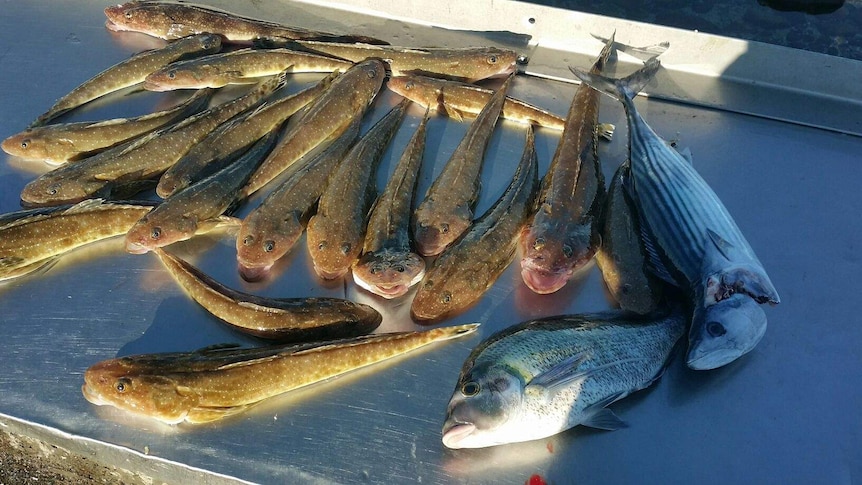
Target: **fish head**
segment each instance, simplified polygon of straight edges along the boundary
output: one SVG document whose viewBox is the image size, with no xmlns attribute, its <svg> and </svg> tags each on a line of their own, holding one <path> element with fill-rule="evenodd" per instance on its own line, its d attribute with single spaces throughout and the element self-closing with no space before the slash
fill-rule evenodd
<svg viewBox="0 0 862 485">
<path fill-rule="evenodd" d="M 689 337 L 689 347 L 686 364 L 692 369 L 701 370 L 713 369 L 731 362 L 753 349 L 765 334 L 767 323 L 766 316 L 761 306 L 749 296 L 742 294 L 736 294 L 709 306 L 697 305 L 694 312 Z"/>
<path fill-rule="evenodd" d="M 169 170 L 163 174 L 162 174 L 156 187 L 156 192 L 158 196 L 164 199 L 185 188 L 192 184 L 192 180 L 188 174 L 178 174 Z"/>
<path fill-rule="evenodd" d="M 417 250 L 422 256 L 434 256 L 439 254 L 469 228 L 472 223 L 472 211 L 465 207 L 446 213 L 433 209 L 433 204 L 422 204 L 414 213 L 413 235 Z"/>
<path fill-rule="evenodd" d="M 195 218 L 184 215 L 173 217 L 168 221 L 161 217 L 152 217 L 148 214 L 140 219 L 126 234 L 125 243 L 127 252 L 134 254 L 143 254 L 155 248 L 165 246 L 180 241 L 188 239 L 193 236 L 197 229 L 197 222 Z"/>
<path fill-rule="evenodd" d="M 90 402 L 96 405 L 109 405 L 134 414 L 155 418 L 170 424 L 176 424 L 184 420 L 195 399 L 193 395 L 182 390 L 174 380 L 166 376 L 150 375 L 135 369 L 127 359 L 119 358 L 100 362 L 88 368 L 84 374 L 83 395 Z"/>
<path fill-rule="evenodd" d="M 149 74 L 144 81 L 143 87 L 149 91 L 168 91 L 182 89 L 220 88 L 225 84 L 215 84 L 209 81 L 218 74 L 218 68 L 210 65 L 201 65 L 197 66 L 193 69 L 174 66 L 168 66 Z"/>
<path fill-rule="evenodd" d="M 399 297 L 407 293 L 410 288 L 421 280 L 425 273 L 425 262 L 419 255 L 409 251 L 393 250 L 383 250 L 375 252 L 363 253 L 352 270 L 354 279 L 357 285 L 373 293 L 388 299 Z"/>
<path fill-rule="evenodd" d="M 509 437 L 511 424 L 516 421 L 522 405 L 523 381 L 503 366 L 478 364 L 462 374 L 447 407 L 447 413 L 442 432 L 442 441 L 445 447 L 453 449 L 486 447 L 520 440 Z"/>
<path fill-rule="evenodd" d="M 61 168 L 45 174 L 29 183 L 23 188 L 20 196 L 22 205 L 26 207 L 36 207 L 80 202 L 84 199 L 100 195 L 108 186 L 108 182 L 89 178 L 65 177 L 61 166 Z"/>
<path fill-rule="evenodd" d="M 362 234 L 358 240 L 348 240 L 347 235 L 326 234 L 333 231 L 314 229 L 319 215 L 310 219 L 307 234 L 307 244 L 315 272 L 321 278 L 327 280 L 337 279 L 345 275 L 359 255 L 362 245 Z"/>
<path fill-rule="evenodd" d="M 376 58 L 369 58 L 364 61 L 357 63 L 346 71 L 343 75 L 339 76 L 333 81 L 332 86 L 345 83 L 354 86 L 353 93 L 350 99 L 354 103 L 361 109 L 367 108 L 371 103 L 381 88 L 386 77 L 386 69 L 383 61 Z"/>
<path fill-rule="evenodd" d="M 562 288 L 577 270 L 585 266 L 594 256 L 598 244 L 592 243 L 593 237 L 589 228 L 580 224 L 569 231 L 556 230 L 554 226 L 535 223 L 524 228 L 519 237 L 519 242 L 522 256 L 521 263 L 521 273 L 523 281 L 533 291 L 540 294 L 547 294 L 555 292 Z"/>
<path fill-rule="evenodd" d="M 390 78 L 387 83 L 387 87 L 394 92 L 423 106 L 429 107 L 432 109 L 438 109 L 442 103 L 442 95 L 443 93 L 438 80 L 424 76 L 412 75 L 404 75 Z"/>
<path fill-rule="evenodd" d="M 62 163 L 66 161 L 66 158 L 58 159 L 51 154 L 59 150 L 64 153 L 74 150 L 74 144 L 69 140 L 61 136 L 45 136 L 41 134 L 39 128 L 35 129 L 29 129 L 17 134 L 11 136 L 4 140 L 0 146 L 8 154 L 14 156 L 32 160 L 43 160 L 49 163 Z"/>
<path fill-rule="evenodd" d="M 104 10 L 107 20 L 105 25 L 109 30 L 118 32 L 123 31 L 142 32 L 165 39 L 176 39 L 198 33 L 180 22 L 176 22 L 171 18 L 170 11 L 166 4 L 135 1 L 131 1 L 126 3 L 108 7 Z"/>
<path fill-rule="evenodd" d="M 467 82 L 472 83 L 484 79 L 492 77 L 505 77 L 515 72 L 517 62 L 519 58 L 519 54 L 511 50 L 492 47 L 485 47 L 478 51 L 475 59 L 467 60 L 473 62 L 474 70 L 467 80 Z"/>
<path fill-rule="evenodd" d="M 414 320 L 425 321 L 437 320 L 449 314 L 463 310 L 476 302 L 487 289 L 487 279 L 474 277 L 464 274 L 465 270 L 453 261 L 447 261 L 442 257 L 437 259 L 420 283 L 411 305 L 411 314 Z M 470 272 L 478 274 L 487 274 L 491 272 L 490 268 L 483 268 L 471 267 Z"/>
<path fill-rule="evenodd" d="M 244 219 L 239 231 L 236 242 L 238 267 L 241 276 L 248 281 L 255 281 L 265 277 L 275 262 L 286 254 L 294 245 L 303 232 L 303 225 L 298 217 L 277 218 L 267 217 L 261 212 L 253 212 Z"/>
</svg>

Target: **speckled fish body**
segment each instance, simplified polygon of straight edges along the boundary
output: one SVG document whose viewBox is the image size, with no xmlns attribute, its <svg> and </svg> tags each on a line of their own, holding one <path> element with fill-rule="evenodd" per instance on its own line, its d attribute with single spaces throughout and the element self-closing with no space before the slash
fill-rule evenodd
<svg viewBox="0 0 862 485">
<path fill-rule="evenodd" d="M 199 180 L 221 167 L 237 153 L 241 152 L 262 137 L 276 129 L 292 116 L 320 95 L 329 85 L 332 78 L 327 76 L 322 81 L 295 94 L 273 101 L 264 102 L 253 111 L 243 113 L 233 118 L 213 131 L 203 140 L 192 148 L 179 160 L 165 171 L 160 178 L 156 191 L 159 196 L 165 198 Z M 286 85 L 286 72 L 281 72 L 279 86 Z"/>
<path fill-rule="evenodd" d="M 305 342 L 355 337 L 369 333 L 380 325 L 383 316 L 370 306 L 336 298 L 265 298 L 233 290 L 216 281 L 187 262 L 161 249 L 153 250 L 177 283 L 197 302 L 213 315 L 239 331 L 262 338 L 287 342 Z"/>
<path fill-rule="evenodd" d="M 649 258 L 641 236 L 641 225 L 637 208 L 623 187 L 624 179 L 629 177 L 630 163 L 627 161 L 618 168 L 614 175 L 610 185 L 602 214 L 601 233 L 601 244 L 596 254 L 596 261 L 601 271 L 606 286 L 621 309 L 642 314 L 649 313 L 657 309 L 662 293 L 662 283 L 648 270 Z"/>
<path fill-rule="evenodd" d="M 181 353 L 151 354 L 110 359 L 93 365 L 85 372 L 82 393 L 92 404 L 114 406 L 125 411 L 171 424 L 211 422 L 241 412 L 265 399 L 408 353 L 430 344 L 466 335 L 474 332 L 478 324 L 436 328 L 426 331 L 371 335 L 347 340 L 241 349 L 218 349 Z"/>
<path fill-rule="evenodd" d="M 718 197 L 687 159 L 659 137 L 638 113 L 633 98 L 639 87 L 650 80 L 659 67 L 658 61 L 651 61 L 642 69 L 623 80 L 612 80 L 596 75 L 573 70 L 584 82 L 623 102 L 628 122 L 631 169 L 629 189 L 639 208 L 640 215 L 659 264 L 667 273 L 664 278 L 680 287 L 691 296 L 695 309 L 689 336 L 688 366 L 694 369 L 711 369 L 727 364 L 753 349 L 766 331 L 766 317 L 759 303 L 779 303 L 779 297 L 764 268 L 733 219 Z"/>
<path fill-rule="evenodd" d="M 385 70 L 382 62 L 378 60 L 369 60 L 357 64 L 335 79 L 327 90 L 314 101 L 303 116 L 302 121 L 286 132 L 278 146 L 253 176 L 248 185 L 243 189 L 246 194 L 252 194 L 277 177 L 293 163 L 319 146 L 332 142 L 346 130 L 356 119 L 361 119 L 379 91 L 385 78 Z"/>
<path fill-rule="evenodd" d="M 422 322 L 436 320 L 462 310 L 478 301 L 511 262 L 515 255 L 517 236 L 533 205 L 538 184 L 537 164 L 532 127 L 528 127 L 525 149 L 511 183 L 495 204 L 470 227 L 466 233 L 438 257 L 427 271 L 412 302 L 411 313 L 413 319 Z"/>
<path fill-rule="evenodd" d="M 274 91 L 279 85 L 274 79 L 260 84 L 244 96 L 208 109 L 176 124 L 152 133 L 130 143 L 125 144 L 71 164 L 67 164 L 41 176 L 26 186 L 21 195 L 22 204 L 31 206 L 54 205 L 79 201 L 89 197 L 110 195 L 127 185 L 153 179 L 159 176 L 216 128 L 237 114 L 258 104 L 260 100 Z"/>
<path fill-rule="evenodd" d="M 358 136 L 360 124 L 359 119 L 334 142 L 306 163 L 302 162 L 290 168 L 290 172 L 286 179 L 265 198 L 262 203 L 243 219 L 237 238 L 237 258 L 239 270 L 243 278 L 249 281 L 257 280 L 267 275 L 271 267 L 292 248 L 303 232 L 311 214 L 332 173 L 344 157 Z"/>
<path fill-rule="evenodd" d="M 599 220 L 605 194 L 605 183 L 597 153 L 599 94 L 586 86 L 580 86 L 575 93 L 566 120 L 566 124 L 549 168 L 543 179 L 534 214 L 520 237 L 522 278 L 527 286 L 537 293 L 544 294 L 556 292 L 565 285 L 574 272 L 588 263 L 593 257 L 600 243 Z M 591 72 L 601 72 L 613 48 L 613 35 L 593 66 Z"/>
<path fill-rule="evenodd" d="M 401 123 L 409 101 L 405 100 L 380 119 L 350 150 L 335 170 L 319 200 L 316 214 L 309 220 L 307 228 L 307 245 L 315 271 L 322 279 L 334 279 L 345 275 L 361 252 L 365 234 L 369 210 L 377 195 L 376 182 L 376 172 L 383 154 Z"/>
<path fill-rule="evenodd" d="M 154 1 L 131 1 L 126 3 L 105 8 L 104 12 L 107 18 L 106 28 L 113 31 L 127 31 L 140 32 L 159 38 L 170 40 L 197 33 L 208 32 L 220 35 L 227 41 L 237 43 L 247 43 L 261 39 L 310 39 L 352 42 L 362 42 L 381 43 L 382 41 L 364 36 L 328 34 L 245 17 L 207 7 L 182 3 Z"/>
<path fill-rule="evenodd" d="M 491 336 L 477 346 L 464 363 L 454 392 L 447 409 L 442 441 L 447 448 L 478 448 L 545 438 L 580 424 L 611 431 L 625 424 L 606 406 L 654 383 L 661 375 L 676 343 L 685 331 L 686 320 L 681 312 L 659 315 L 642 316 L 620 312 L 610 313 L 556 316 L 522 323 L 508 328 Z"/>
<path fill-rule="evenodd" d="M 92 199 L 70 206 L 62 206 L 45 209 L 28 210 L 7 214 L 0 218 L 0 280 L 10 279 L 33 272 L 52 262 L 58 257 L 69 251 L 93 242 L 124 234 L 139 219 L 153 208 L 154 203 L 108 202 L 98 199 Z"/>
<path fill-rule="evenodd" d="M 168 198 L 153 211 L 141 218 L 126 234 L 126 250 L 131 253 L 139 254 L 180 241 L 187 240 L 197 234 L 204 233 L 220 226 L 239 225 L 239 220 L 222 215 L 240 200 L 239 190 L 247 181 L 250 176 L 274 145 L 277 135 L 273 132 L 261 139 L 244 154 L 223 169 L 176 193 Z"/>
<path fill-rule="evenodd" d="M 359 62 L 369 58 L 380 58 L 386 62 L 393 77 L 409 74 L 420 74 L 468 82 L 473 82 L 483 79 L 498 76 L 506 76 L 514 72 L 519 55 L 514 51 L 492 47 L 444 48 L 415 48 L 388 46 L 307 41 L 297 41 L 296 44 L 309 51 L 355 62 Z"/>
<path fill-rule="evenodd" d="M 471 84 L 417 75 L 407 75 L 390 78 L 386 85 L 390 90 L 424 107 L 444 113 L 448 116 L 458 120 L 468 117 L 475 117 L 489 101 L 495 91 Z M 563 130 L 565 119 L 544 109 L 507 96 L 503 104 L 501 118 L 527 124 L 532 124 L 556 130 Z"/>
<path fill-rule="evenodd" d="M 399 297 L 403 295 L 425 275 L 425 261 L 414 251 L 410 231 L 410 221 L 416 184 L 424 155 L 428 111 L 404 151 L 384 191 L 379 197 L 369 217 L 362 253 L 351 271 L 357 285 L 373 293 L 388 299 Z"/>
<path fill-rule="evenodd" d="M 351 67 L 353 63 L 328 57 L 285 49 L 244 49 L 173 63 L 147 76 L 144 82 L 144 88 L 151 91 L 165 91 L 181 89 L 219 88 L 229 84 L 258 82 L 259 78 L 275 75 L 287 70 L 292 73 L 317 72 L 329 73 L 338 70 L 345 71 Z"/>
<path fill-rule="evenodd" d="M 434 181 L 414 213 L 413 231 L 418 252 L 425 257 L 439 254 L 469 228 L 473 220 L 473 213 L 480 189 L 480 174 L 486 150 L 503 105 L 508 87 L 512 81 L 511 76 L 492 97 L 473 122 L 462 140 L 454 151 L 441 172 Z"/>
<path fill-rule="evenodd" d="M 210 34 L 202 34 L 178 40 L 169 44 L 164 48 L 142 52 L 109 68 L 86 81 L 56 102 L 47 112 L 40 116 L 31 124 L 30 128 L 41 126 L 60 115 L 88 102 L 108 94 L 143 82 L 147 75 L 174 61 L 191 56 L 217 52 L 221 47 L 220 37 Z"/>
<path fill-rule="evenodd" d="M 206 108 L 211 98 L 211 91 L 199 91 L 177 106 L 166 110 L 131 118 L 120 118 L 94 122 L 81 122 L 53 124 L 32 128 L 12 136 L 2 142 L 2 149 L 8 154 L 27 159 L 38 160 L 57 165 L 88 156 L 170 124 L 175 123 Z"/>
</svg>

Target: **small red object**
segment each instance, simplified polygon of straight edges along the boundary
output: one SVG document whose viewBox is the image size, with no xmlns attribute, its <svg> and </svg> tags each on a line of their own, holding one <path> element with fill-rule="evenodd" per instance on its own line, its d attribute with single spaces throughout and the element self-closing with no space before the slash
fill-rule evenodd
<svg viewBox="0 0 862 485">
<path fill-rule="evenodd" d="M 533 474 L 525 483 L 525 485 L 547 485 L 547 483 L 541 476 L 537 474 Z"/>
</svg>

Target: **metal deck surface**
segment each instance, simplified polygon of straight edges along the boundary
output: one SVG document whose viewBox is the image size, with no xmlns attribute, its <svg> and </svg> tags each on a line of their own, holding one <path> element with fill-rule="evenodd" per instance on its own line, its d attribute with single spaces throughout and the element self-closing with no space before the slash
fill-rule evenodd
<svg viewBox="0 0 862 485">
<path fill-rule="evenodd" d="M 461 365 L 471 348 L 491 333 L 528 318 L 612 307 L 594 264 L 554 295 L 538 296 L 527 290 L 513 264 L 476 306 L 444 323 L 483 322 L 478 334 L 434 346 L 418 353 L 266 402 L 236 417 L 206 425 L 172 427 L 86 402 L 80 392 L 83 370 L 99 360 L 138 353 L 189 350 L 224 342 L 261 345 L 222 325 L 181 292 L 153 255 L 126 255 L 119 239 L 73 252 L 46 273 L 0 285 L 0 425 L 47 434 L 170 483 L 188 481 L 188 470 L 200 469 L 212 483 L 233 479 L 269 483 L 522 483 L 535 473 L 552 483 L 851 483 L 862 480 L 862 339 L 856 283 L 862 270 L 862 190 L 862 136 L 862 125 L 861 62 L 511 2 L 401 2 L 386 13 L 374 12 L 389 1 L 356 1 L 360 15 L 308 4 L 269 0 L 258 2 L 203 2 L 241 14 L 322 30 L 349 30 L 410 46 L 504 43 L 532 56 L 527 73 L 515 80 L 512 94 L 565 115 L 575 90 L 565 65 L 587 66 L 602 47 L 589 33 L 607 36 L 615 29 L 619 42 L 641 46 L 669 39 L 672 48 L 661 58 L 666 68 L 637 103 L 643 116 L 659 134 L 692 151 L 694 164 L 734 216 L 781 294 L 782 304 L 766 310 L 770 325 L 762 342 L 748 355 L 716 371 L 690 372 L 679 355 L 657 385 L 612 406 L 631 427 L 613 432 L 577 428 L 547 439 L 480 450 L 446 450 L 440 442 L 441 424 Z M 138 51 L 163 44 L 145 35 L 106 31 L 102 2 L 37 0 L 22 2 L 0 1 L 0 139 L 19 131 L 61 96 L 96 73 Z M 345 296 L 378 307 L 385 316 L 379 332 L 419 328 L 409 320 L 409 297 L 387 303 L 356 288 L 352 281 L 323 284 L 314 277 L 302 240 L 267 282 L 248 284 L 237 275 L 232 235 L 215 233 L 171 248 L 228 286 L 267 296 Z M 523 147 L 523 125 L 502 121 L 488 149 L 478 214 L 488 208 L 508 183 Z M 468 126 L 438 115 L 429 124 L 428 148 L 418 190 L 425 192 Z M 140 93 L 114 97 L 75 112 L 68 121 L 143 114 L 181 99 L 176 94 Z M 20 188 L 49 166 L 4 156 L 0 162 L 0 213 L 18 210 Z M 599 148 L 608 177 L 627 153 L 625 121 L 619 103 L 603 98 L 600 120 L 618 125 L 614 141 Z M 381 189 L 423 112 L 413 106 L 380 167 L 378 182 Z M 537 141 L 541 174 L 546 170 L 560 134 L 540 128 Z M 398 101 L 399 97 L 385 91 L 366 118 L 366 128 Z M 620 54 L 619 73 L 632 71 L 636 61 Z M 239 212 L 242 216 L 261 200 L 259 195 Z M 291 89 L 316 79 L 307 75 Z M 457 10 L 472 4 L 471 16 Z"/>
</svg>

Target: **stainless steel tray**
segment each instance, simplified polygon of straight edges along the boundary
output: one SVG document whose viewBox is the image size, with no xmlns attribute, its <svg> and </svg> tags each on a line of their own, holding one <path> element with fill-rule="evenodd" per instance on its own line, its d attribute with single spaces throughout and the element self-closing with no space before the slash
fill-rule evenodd
<svg viewBox="0 0 862 485">
<path fill-rule="evenodd" d="M 597 268 L 591 266 L 557 294 L 538 297 L 525 288 L 513 264 L 477 306 L 445 323 L 482 321 L 480 334 L 267 402 L 234 418 L 209 425 L 171 427 L 89 404 L 81 397 L 82 371 L 98 360 L 135 353 L 194 349 L 221 342 L 260 344 L 221 325 L 182 293 L 154 257 L 125 254 L 118 239 L 74 252 L 44 274 L 0 286 L 0 426 L 35 435 L 167 482 L 370 483 L 522 483 L 535 473 L 552 483 L 846 483 L 862 479 L 862 387 L 862 336 L 854 281 L 862 271 L 859 253 L 862 165 L 861 62 L 502 0 L 397 2 L 358 0 L 330 4 L 269 1 L 240 3 L 223 1 L 205 3 L 245 15 L 325 30 L 355 31 L 409 46 L 498 44 L 518 47 L 532 60 L 513 87 L 514 94 L 564 115 L 575 89 L 566 65 L 588 66 L 602 45 L 589 34 L 606 36 L 616 29 L 617 40 L 637 46 L 669 40 L 672 48 L 661 58 L 666 69 L 637 104 L 656 131 L 693 152 L 695 167 L 719 194 L 759 255 L 782 296 L 782 305 L 767 310 L 771 327 L 753 353 L 715 372 L 690 372 L 678 357 L 658 385 L 613 406 L 630 427 L 613 433 L 578 428 L 548 439 L 481 450 L 446 450 L 439 440 L 446 405 L 464 358 L 480 339 L 509 325 L 537 316 L 610 308 Z M 16 133 L 75 85 L 135 52 L 162 44 L 141 34 L 111 33 L 103 28 L 102 2 L 36 0 L 28 2 L 3 2 L 0 35 L 0 138 Z M 380 331 L 418 328 L 409 320 L 409 298 L 386 304 L 346 282 L 325 285 L 314 279 L 302 240 L 269 282 L 249 284 L 238 278 L 231 235 L 212 235 L 177 245 L 176 250 L 226 285 L 269 296 L 342 295 L 377 306 L 386 316 Z M 489 207 L 508 182 L 522 148 L 523 126 L 505 121 L 493 137 L 484 171 L 479 213 Z M 428 150 L 419 189 L 423 194 L 468 126 L 436 116 L 430 122 Z M 74 119 L 98 119 L 144 113 L 177 99 L 165 94 L 136 94 L 116 97 L 74 114 Z M 20 188 L 48 166 L 7 158 L 0 165 L 0 212 L 17 211 Z M 619 127 L 614 141 L 599 148 L 608 176 L 626 154 L 626 125 L 618 103 L 604 99 L 600 118 Z M 422 114 L 413 107 L 380 168 L 378 181 L 381 188 Z M 538 131 L 539 170 L 546 170 L 559 135 L 544 129 Z M 386 92 L 366 120 L 369 125 L 399 99 Z M 636 60 L 620 54 L 617 72 L 631 72 Z"/>
</svg>

